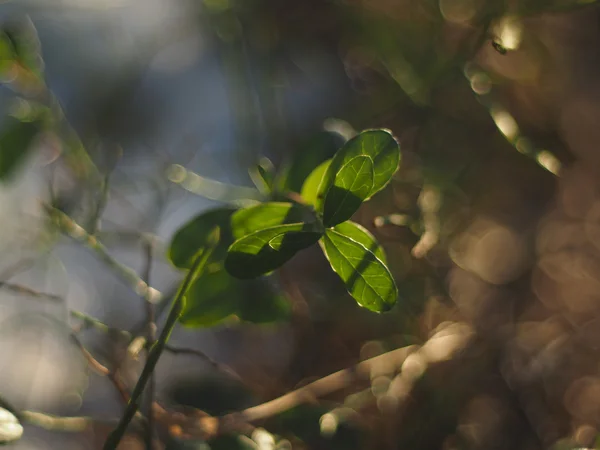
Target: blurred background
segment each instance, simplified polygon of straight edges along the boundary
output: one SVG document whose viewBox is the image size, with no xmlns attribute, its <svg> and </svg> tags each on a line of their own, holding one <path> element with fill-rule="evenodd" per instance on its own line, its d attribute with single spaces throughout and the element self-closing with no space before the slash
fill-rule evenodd
<svg viewBox="0 0 600 450">
<path fill-rule="evenodd" d="M 106 247 L 107 252 L 169 298 L 183 276 L 165 257 L 175 231 L 201 212 L 221 205 L 239 205 L 261 197 L 253 182 L 256 164 L 273 165 L 289 191 L 299 192 L 305 177 L 358 131 L 376 127 L 390 128 L 401 144 L 402 162 L 393 182 L 360 209 L 353 219 L 373 232 L 383 245 L 401 294 L 394 310 L 379 316 L 355 305 L 317 248 L 301 253 L 276 274 L 272 288 L 284 296 L 285 313 L 258 319 L 238 314 L 207 327 L 176 326 L 170 344 L 189 351 L 164 353 L 156 370 L 155 399 L 163 408 L 185 414 L 187 406 L 217 415 L 259 404 L 360 361 L 400 347 L 420 346 L 399 372 L 383 370 L 334 394 L 255 424 L 268 430 L 241 438 L 231 435 L 207 440 L 172 429 L 158 430 L 154 448 L 437 449 L 565 449 L 596 446 L 600 421 L 600 91 L 600 8 L 591 0 L 310 0 L 297 2 L 266 0 L 17 0 L 0 3 L 0 110 L 0 173 L 17 158 L 19 166 L 1 179 L 0 200 L 0 398 L 20 410 L 98 419 L 79 431 L 51 430 L 25 423 L 24 436 L 6 449 L 99 449 L 124 407 L 114 374 L 130 392 L 144 363 L 143 354 L 131 356 L 131 339 L 145 333 L 146 302 L 88 247 L 57 232 L 44 205 L 62 210 Z M 133 427 L 119 448 L 146 448 L 142 434 Z M 259 305 L 260 291 L 239 293 L 249 305 Z M 165 319 L 164 301 L 155 308 L 159 329 Z M 110 370 L 108 375 L 90 365 L 90 356 Z M 80 319 L 89 315 L 107 327 Z"/>
</svg>

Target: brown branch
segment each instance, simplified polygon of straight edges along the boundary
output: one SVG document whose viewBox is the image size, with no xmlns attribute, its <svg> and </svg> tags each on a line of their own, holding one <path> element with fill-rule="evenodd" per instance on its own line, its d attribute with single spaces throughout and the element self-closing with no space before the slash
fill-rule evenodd
<svg viewBox="0 0 600 450">
<path fill-rule="evenodd" d="M 89 367 L 101 376 L 106 376 L 113 384 L 119 393 L 124 403 L 128 402 L 130 398 L 130 395 L 124 383 L 118 374 L 118 370 L 112 370 L 112 371 L 98 361 L 83 345 L 74 332 L 70 335 L 72 340 L 80 350 L 88 363 Z"/>
<path fill-rule="evenodd" d="M 268 418 L 291 409 L 302 404 L 333 393 L 349 386 L 358 379 L 368 378 L 373 370 L 383 367 L 390 371 L 398 371 L 408 356 L 417 349 L 417 346 L 407 346 L 361 362 L 352 367 L 341 370 L 268 402 L 249 408 L 237 413 L 228 414 L 221 419 L 226 429 L 231 424 L 237 424 L 240 420 L 244 422 L 252 422 Z"/>
<path fill-rule="evenodd" d="M 175 355 L 188 355 L 197 357 L 208 363 L 214 367 L 215 369 L 227 374 L 239 381 L 243 381 L 242 377 L 235 371 L 227 365 L 220 363 L 213 359 L 205 353 L 200 350 L 189 348 L 184 348 L 167 345 L 164 350 Z"/>
<path fill-rule="evenodd" d="M 73 432 L 82 432 L 88 429 L 95 424 L 104 424 L 110 426 L 114 426 L 118 421 L 117 419 L 105 420 L 100 420 L 89 417 L 63 417 L 32 411 L 21 411 L 19 414 L 20 419 L 27 423 L 50 431 Z"/>
<path fill-rule="evenodd" d="M 19 284 L 11 283 L 4 281 L 0 281 L 0 289 L 8 290 L 18 294 L 24 295 L 28 295 L 32 297 L 39 298 L 43 298 L 54 301 L 62 302 L 64 300 L 60 296 L 52 294 L 44 293 Z"/>
</svg>

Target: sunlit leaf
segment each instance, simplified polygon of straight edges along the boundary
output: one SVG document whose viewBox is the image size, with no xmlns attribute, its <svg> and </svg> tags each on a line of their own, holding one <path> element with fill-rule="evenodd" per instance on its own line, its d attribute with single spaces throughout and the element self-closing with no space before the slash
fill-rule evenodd
<svg viewBox="0 0 600 450">
<path fill-rule="evenodd" d="M 234 242 L 229 249 L 225 263 L 225 267 L 230 274 L 238 278 L 253 278 L 272 271 L 279 267 L 294 256 L 298 251 L 316 243 L 322 234 L 313 225 L 300 223 L 275 226 L 257 231 Z"/>
<path fill-rule="evenodd" d="M 329 227 L 342 222 L 350 218 L 358 209 L 364 200 L 366 200 L 373 187 L 374 179 L 374 169 L 372 159 L 367 156 L 356 156 L 340 167 L 335 176 L 332 184 L 327 191 L 323 208 L 323 222 L 325 226 Z M 321 189 L 318 195 L 321 195 Z"/>
<path fill-rule="evenodd" d="M 360 204 L 385 187 L 397 169 L 400 159 L 400 151 L 398 143 L 387 130 L 367 130 L 350 140 L 338 151 L 325 173 L 319 187 L 317 198 L 317 209 L 323 213 L 323 221 L 327 228 L 350 218 L 358 208 Z"/>
<path fill-rule="evenodd" d="M 20 439 L 23 433 L 23 427 L 19 422 L 16 416 L 8 410 L 4 408 L 0 407 L 0 444 L 6 444 Z"/>
<path fill-rule="evenodd" d="M 231 219 L 231 227 L 234 239 L 239 239 L 257 231 L 279 225 L 314 221 L 315 217 L 310 217 L 308 210 L 303 206 L 296 204 L 281 202 L 269 202 L 243 209 L 234 213 Z"/>
<path fill-rule="evenodd" d="M 375 238 L 367 229 L 356 223 L 350 221 L 346 221 L 335 226 L 333 229 L 339 233 L 348 237 L 361 244 L 373 253 L 378 259 L 384 263 L 387 262 L 385 253 Z"/>
<path fill-rule="evenodd" d="M 231 215 L 237 210 L 225 207 L 210 210 L 202 213 L 180 228 L 174 236 L 171 242 L 168 255 L 171 262 L 178 268 L 189 268 L 193 261 L 194 257 L 199 250 L 206 246 L 209 237 L 215 226 L 220 227 L 220 242 L 213 254 L 213 259 L 218 259 L 223 258 L 227 248 L 233 241 L 231 234 L 230 223 Z"/>
<path fill-rule="evenodd" d="M 331 160 L 327 160 L 314 169 L 306 179 L 302 187 L 301 191 L 301 195 L 307 204 L 311 205 L 316 206 L 317 202 L 317 197 L 320 184 L 327 169 L 331 163 Z"/>
<path fill-rule="evenodd" d="M 320 242 L 325 254 L 333 269 L 343 281 L 348 291 L 360 305 L 372 311 L 381 312 L 388 310 L 395 304 L 397 297 L 397 288 L 391 274 L 385 265 L 369 250 L 364 246 L 351 238 L 331 229 L 327 229 Z"/>
<path fill-rule="evenodd" d="M 32 149 L 32 144 L 37 135 L 40 130 L 40 123 L 37 121 L 23 121 L 11 116 L 7 116 L 3 121 L 0 133 L 0 180 L 4 181 L 10 177 L 25 161 L 29 155 Z"/>
</svg>

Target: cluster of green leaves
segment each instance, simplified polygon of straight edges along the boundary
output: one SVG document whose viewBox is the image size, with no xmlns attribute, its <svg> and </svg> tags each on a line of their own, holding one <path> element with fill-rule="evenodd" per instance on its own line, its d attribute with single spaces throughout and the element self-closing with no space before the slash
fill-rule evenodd
<svg viewBox="0 0 600 450">
<path fill-rule="evenodd" d="M 331 266 L 343 281 L 348 291 L 361 306 L 376 312 L 388 311 L 396 302 L 398 293 L 394 280 L 387 266 L 384 252 L 373 236 L 363 227 L 349 220 L 362 204 L 386 186 L 398 168 L 400 157 L 399 144 L 387 130 L 366 130 L 347 142 L 333 157 L 319 164 L 309 173 L 300 189 L 301 198 L 294 202 L 270 201 L 243 209 L 228 207 L 212 209 L 197 216 L 178 231 L 172 241 L 169 252 L 170 261 L 176 266 L 183 269 L 190 267 L 194 255 L 204 247 L 211 232 L 216 227 L 220 227 L 220 242 L 214 253 L 209 270 L 195 281 L 186 298 L 186 303 L 180 319 L 185 326 L 210 326 L 234 315 L 243 320 L 254 322 L 269 322 L 281 317 L 287 312 L 287 305 L 273 287 L 269 275 L 288 261 L 298 252 L 318 242 Z M 254 171 L 263 190 L 273 193 L 277 178 L 266 164 Z"/>
</svg>

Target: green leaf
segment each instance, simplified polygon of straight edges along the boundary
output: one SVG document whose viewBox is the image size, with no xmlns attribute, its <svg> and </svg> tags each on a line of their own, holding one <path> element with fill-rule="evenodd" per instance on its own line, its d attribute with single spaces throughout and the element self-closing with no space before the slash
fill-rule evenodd
<svg viewBox="0 0 600 450">
<path fill-rule="evenodd" d="M 366 130 L 350 140 L 336 154 L 324 175 L 318 191 L 317 200 L 317 210 L 323 213 L 323 219 L 325 226 L 329 227 L 349 219 L 363 202 L 385 187 L 397 170 L 400 159 L 400 152 L 399 145 L 392 135 L 386 130 Z"/>
<path fill-rule="evenodd" d="M 317 203 L 317 197 L 320 185 L 325 173 L 327 169 L 331 163 L 331 159 L 324 162 L 315 168 L 306 179 L 302 187 L 301 191 L 301 195 L 305 202 L 316 207 Z"/>
<path fill-rule="evenodd" d="M 0 407 L 0 445 L 15 441 L 21 438 L 23 431 L 23 427 L 19 422 L 16 416 L 8 410 L 4 408 Z"/>
<path fill-rule="evenodd" d="M 214 272 L 206 272 L 195 281 L 186 294 L 186 298 L 185 305 L 179 320 L 185 327 L 208 327 L 217 324 L 236 312 L 241 294 L 239 283 L 231 283 L 235 280 L 225 271 L 221 269 Z"/>
<path fill-rule="evenodd" d="M 385 264 L 387 264 L 387 259 L 382 247 L 379 244 L 373 235 L 364 227 L 356 223 L 350 221 L 346 221 L 335 226 L 333 229 L 339 233 L 357 242 L 365 247 L 373 253 L 379 260 Z"/>
<path fill-rule="evenodd" d="M 373 187 L 374 179 L 374 170 L 372 160 L 366 156 L 356 156 L 343 165 L 337 172 L 332 184 L 327 191 L 323 209 L 323 222 L 326 227 L 332 226 L 342 222 L 350 218 L 358 209 L 364 200 L 366 200 Z"/>
<path fill-rule="evenodd" d="M 231 276 L 222 266 L 217 266 L 197 279 L 187 292 L 185 306 L 179 320 L 184 326 L 192 328 L 208 327 L 216 325 L 233 315 L 237 315 L 242 321 L 263 324 L 283 320 L 289 317 L 290 307 L 289 303 L 272 285 L 266 277 L 252 280 L 240 280 Z"/>
<path fill-rule="evenodd" d="M 291 312 L 291 306 L 287 298 L 269 282 L 268 278 L 261 278 L 250 280 L 238 280 L 244 292 L 244 297 L 240 303 L 236 315 L 243 321 L 258 324 L 262 324 L 271 323 L 288 319 Z"/>
<path fill-rule="evenodd" d="M 32 149 L 32 144 L 40 129 L 40 123 L 37 121 L 26 121 L 20 120 L 12 116 L 8 116 L 4 119 L 0 133 L 0 180 L 4 181 L 10 178 L 17 169 L 24 163 Z"/>
<path fill-rule="evenodd" d="M 190 221 L 177 231 L 170 244 L 168 256 L 171 262 L 178 268 L 189 268 L 191 265 L 197 252 L 206 246 L 211 233 L 216 225 L 220 228 L 220 242 L 213 254 L 213 259 L 223 258 L 227 248 L 233 241 L 230 225 L 230 220 L 232 215 L 237 209 L 224 207 L 210 210 L 202 213 Z"/>
<path fill-rule="evenodd" d="M 332 268 L 342 279 L 348 291 L 360 305 L 374 312 L 381 312 L 389 310 L 395 303 L 398 295 L 397 288 L 391 274 L 385 264 L 376 257 L 373 253 L 360 243 L 332 229 L 327 229 L 320 242 L 324 252 Z"/>
<path fill-rule="evenodd" d="M 279 190 L 286 191 L 300 192 L 300 191 L 305 180 L 313 170 L 323 162 L 330 159 L 344 144 L 345 140 L 342 136 L 334 132 L 322 131 L 312 136 L 308 139 L 300 144 L 294 152 L 291 160 L 278 178 L 276 184 Z"/>
<path fill-rule="evenodd" d="M 235 277 L 243 279 L 252 278 L 270 272 L 279 267 L 293 257 L 298 251 L 316 243 L 322 234 L 314 225 L 302 223 L 275 226 L 257 231 L 234 242 L 229 249 L 225 263 L 226 270 Z"/>
<path fill-rule="evenodd" d="M 316 218 L 310 216 L 309 211 L 303 206 L 296 204 L 281 202 L 269 202 L 239 210 L 231 217 L 231 227 L 234 239 L 238 239 L 263 229 L 279 225 L 303 222 L 314 222 Z"/>
<path fill-rule="evenodd" d="M 262 193 L 266 195 L 272 192 L 275 175 L 275 168 L 272 162 L 267 157 L 262 157 L 257 165 L 248 171 L 252 181 L 258 190 Z"/>
</svg>

